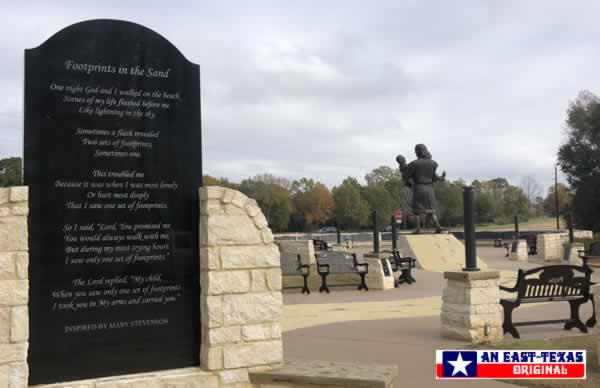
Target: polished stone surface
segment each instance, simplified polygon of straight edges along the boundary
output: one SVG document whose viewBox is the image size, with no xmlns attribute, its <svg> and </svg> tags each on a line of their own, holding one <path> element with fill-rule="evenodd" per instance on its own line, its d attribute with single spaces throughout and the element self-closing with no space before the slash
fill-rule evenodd
<svg viewBox="0 0 600 388">
<path fill-rule="evenodd" d="M 72 25 L 60 31 L 38 47 L 25 51 L 25 110 L 24 169 L 25 184 L 29 186 L 30 282 L 30 383 L 44 383 L 198 365 L 199 321 L 198 207 L 197 192 L 202 180 L 201 153 L 199 67 L 186 59 L 176 47 L 154 31 L 137 24 L 114 20 L 93 20 Z"/>
</svg>

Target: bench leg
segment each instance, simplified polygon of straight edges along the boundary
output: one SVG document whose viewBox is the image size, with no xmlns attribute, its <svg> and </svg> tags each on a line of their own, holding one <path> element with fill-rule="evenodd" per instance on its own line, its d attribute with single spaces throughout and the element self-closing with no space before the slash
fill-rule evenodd
<svg viewBox="0 0 600 388">
<path fill-rule="evenodd" d="M 319 287 L 319 291 L 320 293 L 324 291 L 328 293 L 330 293 L 330 291 L 327 285 L 326 279 L 328 274 L 329 273 L 321 273 L 322 283 L 320 289 Z"/>
<path fill-rule="evenodd" d="M 303 283 L 302 294 L 307 293 L 305 294 L 310 294 L 310 291 L 308 287 L 308 274 L 304 274 L 306 275 L 303 275 Z"/>
<path fill-rule="evenodd" d="M 590 300 L 592 304 L 592 315 L 588 321 L 586 322 L 586 326 L 590 328 L 594 327 L 595 326 L 597 322 L 596 318 L 595 305 L 594 295 L 592 294 L 590 294 Z"/>
<path fill-rule="evenodd" d="M 510 302 L 506 302 L 501 300 L 500 302 L 503 308 L 504 314 L 504 320 L 502 325 L 504 334 L 508 332 L 515 338 L 519 339 L 520 337 L 519 333 L 513 324 L 512 319 L 512 312 L 516 306 Z"/>
<path fill-rule="evenodd" d="M 416 282 L 416 280 L 412 275 L 412 268 L 414 267 L 409 267 L 406 271 L 406 277 L 408 281 L 408 284 L 412 284 L 412 283 Z"/>
<path fill-rule="evenodd" d="M 580 307 L 586 300 L 583 301 L 579 300 L 569 301 L 571 315 L 569 321 L 565 323 L 564 328 L 565 330 L 569 330 L 574 327 L 578 328 L 582 332 L 587 333 L 587 328 L 581 320 L 579 315 L 579 311 Z"/>
<path fill-rule="evenodd" d="M 363 289 L 366 291 L 368 291 L 368 288 L 366 284 L 365 279 L 367 273 L 365 272 L 360 272 L 359 274 L 361 279 L 360 282 L 360 286 L 359 284 L 358 290 L 362 290 Z"/>
</svg>

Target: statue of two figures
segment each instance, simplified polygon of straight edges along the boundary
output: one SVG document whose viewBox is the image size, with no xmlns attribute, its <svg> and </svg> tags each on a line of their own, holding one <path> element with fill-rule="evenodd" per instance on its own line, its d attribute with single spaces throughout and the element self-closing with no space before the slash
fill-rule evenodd
<svg viewBox="0 0 600 388">
<path fill-rule="evenodd" d="M 403 180 L 408 187 L 412 189 L 412 210 L 416 226 L 416 234 L 420 233 L 422 228 L 426 226 L 429 217 L 432 221 L 437 234 L 442 232 L 436 212 L 436 200 L 433 185 L 434 181 L 445 181 L 445 171 L 440 177 L 435 173 L 438 165 L 434 160 L 424 144 L 416 144 L 415 149 L 417 159 L 407 164 L 405 159 L 401 154 L 396 157 Z"/>
</svg>

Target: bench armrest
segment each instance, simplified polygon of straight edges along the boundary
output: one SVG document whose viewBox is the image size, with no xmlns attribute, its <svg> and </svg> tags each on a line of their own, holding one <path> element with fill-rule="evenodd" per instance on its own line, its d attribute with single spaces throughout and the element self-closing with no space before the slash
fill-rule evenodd
<svg viewBox="0 0 600 388">
<path fill-rule="evenodd" d="M 356 268 L 358 272 L 367 272 L 368 274 L 368 263 L 356 263 Z M 364 270 L 359 270 L 359 267 L 364 267 Z"/>
<path fill-rule="evenodd" d="M 506 287 L 501 285 L 499 286 L 500 290 L 510 292 L 517 292 L 518 290 L 517 286 L 513 287 Z"/>
<path fill-rule="evenodd" d="M 317 269 L 319 274 L 324 273 L 328 273 L 330 272 L 330 268 L 329 264 L 319 264 L 317 261 Z M 324 269 L 325 269 L 325 271 L 321 271 Z"/>
<path fill-rule="evenodd" d="M 310 265 L 309 265 L 304 264 L 300 266 L 301 270 L 304 273 L 302 274 L 307 274 L 307 276 L 310 272 Z"/>
<path fill-rule="evenodd" d="M 587 251 L 583 250 L 578 250 L 578 255 L 581 259 L 582 258 L 585 256 L 586 256 Z"/>
</svg>

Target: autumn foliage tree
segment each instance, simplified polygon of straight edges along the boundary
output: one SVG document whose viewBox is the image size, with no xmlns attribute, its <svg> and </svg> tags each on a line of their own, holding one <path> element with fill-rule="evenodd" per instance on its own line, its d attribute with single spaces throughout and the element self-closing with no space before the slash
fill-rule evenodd
<svg viewBox="0 0 600 388">
<path fill-rule="evenodd" d="M 292 220 L 295 229 L 309 231 L 316 229 L 318 226 L 324 224 L 333 217 L 335 205 L 331 193 L 325 185 L 312 179 L 304 178 L 293 182 L 291 186 L 292 197 L 294 205 L 294 213 L 292 216 Z"/>
</svg>

